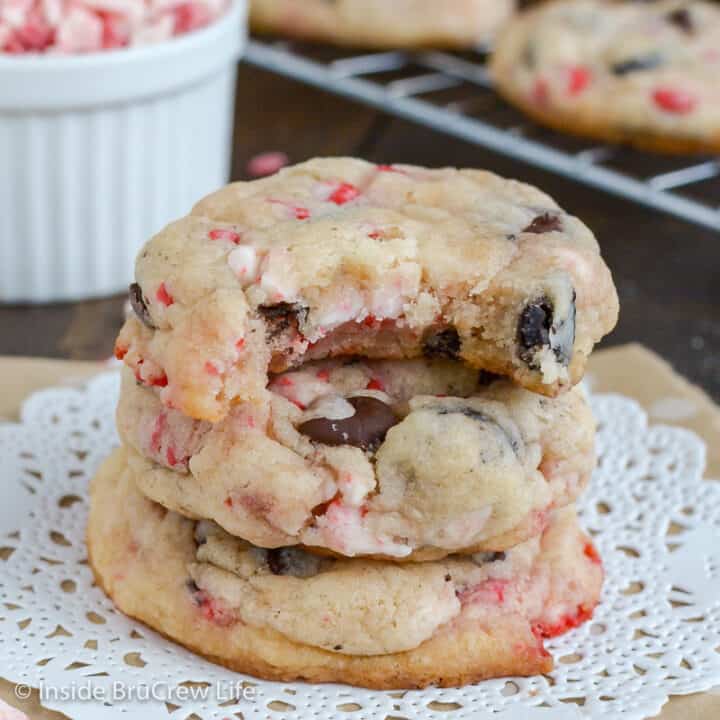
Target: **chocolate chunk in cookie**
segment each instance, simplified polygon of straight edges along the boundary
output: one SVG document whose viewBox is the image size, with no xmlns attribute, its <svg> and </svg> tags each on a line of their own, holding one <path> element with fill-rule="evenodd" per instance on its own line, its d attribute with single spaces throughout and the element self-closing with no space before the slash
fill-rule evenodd
<svg viewBox="0 0 720 720">
<path fill-rule="evenodd" d="M 471 556 L 473 561 L 477 564 L 480 565 L 497 562 L 501 562 L 506 560 L 507 556 L 506 552 L 501 551 L 499 552 L 485 552 L 477 553 Z"/>
<path fill-rule="evenodd" d="M 153 323 L 149 313 L 148 307 L 143 295 L 141 286 L 137 283 L 134 283 L 129 286 L 129 298 L 132 308 L 136 315 L 147 328 L 155 329 L 155 325 Z"/>
<path fill-rule="evenodd" d="M 576 313 L 575 294 L 573 290 L 570 302 L 558 303 L 545 296 L 527 304 L 521 314 L 518 325 L 517 338 L 520 359 L 533 369 L 540 366 L 536 355 L 546 348 L 551 350 L 560 364 L 567 366 L 571 359 L 575 336 L 575 319 Z M 564 305 L 564 313 L 559 309 Z"/>
<path fill-rule="evenodd" d="M 428 358 L 437 359 L 458 359 L 461 348 L 461 341 L 456 328 L 447 328 L 440 331 L 433 331 L 426 336 L 423 343 L 423 355 Z"/>
<path fill-rule="evenodd" d="M 611 66 L 612 73 L 617 76 L 623 76 L 635 72 L 652 70 L 658 67 L 664 62 L 661 54 L 656 52 L 642 56 L 629 58 L 615 63 Z"/>
<path fill-rule="evenodd" d="M 562 231 L 562 225 L 560 217 L 557 215 L 549 213 L 544 213 L 534 218 L 533 221 L 521 232 L 536 234 L 542 234 L 557 231 Z"/>
<path fill-rule="evenodd" d="M 666 16 L 667 21 L 681 30 L 689 34 L 693 33 L 695 28 L 690 10 L 687 8 L 679 8 L 670 12 Z"/>
<path fill-rule="evenodd" d="M 441 407 L 436 410 L 437 414 L 441 416 L 455 414 L 460 414 L 476 422 L 492 426 L 498 430 L 507 440 L 512 448 L 513 452 L 517 455 L 520 451 L 522 445 L 522 441 L 518 433 L 516 428 L 511 429 L 502 425 L 493 417 L 486 413 L 469 406 L 461 407 Z"/>
<path fill-rule="evenodd" d="M 204 601 L 204 594 L 201 588 L 197 585 L 195 581 L 189 578 L 186 583 L 186 587 L 192 598 L 194 604 L 199 607 L 203 605 Z"/>
<path fill-rule="evenodd" d="M 330 446 L 349 445 L 372 451 L 382 443 L 388 430 L 399 422 L 398 418 L 390 406 L 373 397 L 359 396 L 346 400 L 355 410 L 353 415 L 345 419 L 317 418 L 302 423 L 298 428 L 299 432 L 307 436 L 313 441 Z"/>
<path fill-rule="evenodd" d="M 287 330 L 291 328 L 298 332 L 300 326 L 304 323 L 307 317 L 308 309 L 298 303 L 287 303 L 284 302 L 273 305 L 262 305 L 258 307 L 258 311 L 266 321 L 268 339 L 273 339 L 280 335 Z"/>
<path fill-rule="evenodd" d="M 533 363 L 536 350 L 550 345 L 550 332 L 553 314 L 552 307 L 547 299 L 540 299 L 527 305 L 522 312 L 518 326 L 518 342 L 520 349 L 519 354 L 522 360 L 529 364 Z"/>
<path fill-rule="evenodd" d="M 478 373 L 478 379 L 477 384 L 479 388 L 486 387 L 501 379 L 501 375 L 484 370 L 480 370 Z"/>
<path fill-rule="evenodd" d="M 271 572 L 275 575 L 287 575 L 290 568 L 290 559 L 288 551 L 285 547 L 277 549 L 268 550 L 266 557 L 268 566 Z"/>
<path fill-rule="evenodd" d="M 299 548 L 291 547 L 264 550 L 266 562 L 271 573 L 278 576 L 291 576 L 301 578 L 308 578 L 316 575 L 331 564 L 332 560 L 311 554 Z"/>
</svg>

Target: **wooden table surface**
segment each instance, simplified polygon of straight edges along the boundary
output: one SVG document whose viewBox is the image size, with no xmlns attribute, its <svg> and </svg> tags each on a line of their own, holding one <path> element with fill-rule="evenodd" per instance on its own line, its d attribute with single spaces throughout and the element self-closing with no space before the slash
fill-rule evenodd
<svg viewBox="0 0 720 720">
<path fill-rule="evenodd" d="M 354 103 L 247 66 L 240 67 L 232 179 L 244 179 L 247 161 L 255 154 L 269 150 L 284 150 L 294 163 L 318 155 L 355 155 L 379 162 L 407 162 L 433 166 L 452 165 L 485 168 L 538 185 L 571 212 L 581 217 L 596 233 L 619 290 L 622 310 L 619 326 L 604 346 L 638 340 L 658 352 L 684 374 L 720 401 L 720 234 L 652 211 L 438 133 L 383 114 Z M 122 296 L 104 300 L 48 306 L 0 306 L 0 354 L 40 356 L 79 359 L 101 359 L 109 356 L 122 319 Z"/>
</svg>

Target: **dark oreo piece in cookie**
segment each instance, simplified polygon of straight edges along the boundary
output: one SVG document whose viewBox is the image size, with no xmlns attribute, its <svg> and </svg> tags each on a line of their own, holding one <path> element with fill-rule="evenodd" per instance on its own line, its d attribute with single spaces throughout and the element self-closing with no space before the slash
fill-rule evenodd
<svg viewBox="0 0 720 720">
<path fill-rule="evenodd" d="M 316 442 L 330 446 L 349 445 L 367 450 L 374 450 L 382 443 L 388 430 L 399 421 L 393 410 L 385 403 L 373 397 L 359 396 L 347 399 L 356 411 L 353 415 L 345 419 L 316 418 L 305 422 L 298 426 L 298 431 Z"/>
</svg>

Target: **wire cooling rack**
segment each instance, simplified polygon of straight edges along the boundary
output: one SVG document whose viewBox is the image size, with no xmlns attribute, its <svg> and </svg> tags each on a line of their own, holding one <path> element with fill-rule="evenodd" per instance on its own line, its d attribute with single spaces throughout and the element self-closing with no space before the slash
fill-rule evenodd
<svg viewBox="0 0 720 720">
<path fill-rule="evenodd" d="M 249 44 L 246 61 L 263 68 L 356 100 L 531 164 L 713 229 L 720 230 L 720 161 L 713 158 L 694 158 L 654 155 L 616 146 L 598 144 L 540 128 L 508 105 L 493 92 L 486 66 L 487 54 L 481 50 L 458 53 L 432 51 L 411 53 L 397 51 L 357 54 L 334 48 L 310 46 L 282 41 L 255 41 Z"/>
</svg>

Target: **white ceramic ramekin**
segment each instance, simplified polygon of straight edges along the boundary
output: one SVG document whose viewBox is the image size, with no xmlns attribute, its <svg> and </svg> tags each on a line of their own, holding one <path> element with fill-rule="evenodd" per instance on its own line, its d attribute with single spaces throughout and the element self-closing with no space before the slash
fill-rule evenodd
<svg viewBox="0 0 720 720">
<path fill-rule="evenodd" d="M 69 57 L 0 55 L 0 302 L 39 302 L 73 300 L 112 294 L 123 290 L 132 279 L 134 258 L 140 245 L 168 222 L 187 213 L 196 200 L 229 180 L 236 67 L 247 37 L 247 0 L 234 0 L 229 12 L 206 28 L 157 45 Z"/>
</svg>

